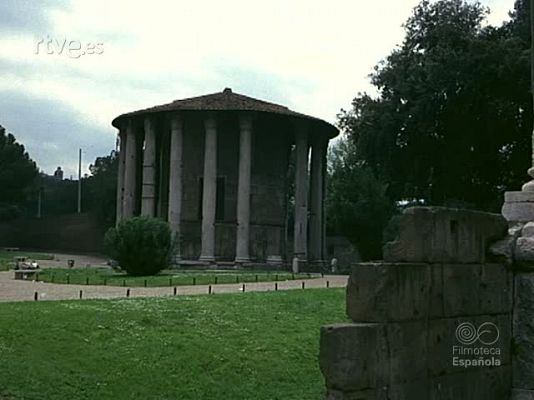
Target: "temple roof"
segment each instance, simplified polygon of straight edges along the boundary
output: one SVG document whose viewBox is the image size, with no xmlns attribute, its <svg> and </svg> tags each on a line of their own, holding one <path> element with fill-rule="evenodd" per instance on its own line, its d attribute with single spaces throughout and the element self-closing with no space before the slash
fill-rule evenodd
<svg viewBox="0 0 534 400">
<path fill-rule="evenodd" d="M 174 101 L 170 103 L 151 107 L 123 114 L 117 117 L 112 121 L 112 125 L 118 128 L 123 119 L 149 113 L 159 113 L 177 111 L 251 111 L 277 114 L 300 118 L 309 119 L 324 126 L 326 133 L 331 137 L 338 135 L 338 129 L 327 122 L 317 118 L 293 111 L 284 106 L 268 102 L 243 95 L 235 93 L 229 88 L 226 88 L 221 92 Z"/>
</svg>

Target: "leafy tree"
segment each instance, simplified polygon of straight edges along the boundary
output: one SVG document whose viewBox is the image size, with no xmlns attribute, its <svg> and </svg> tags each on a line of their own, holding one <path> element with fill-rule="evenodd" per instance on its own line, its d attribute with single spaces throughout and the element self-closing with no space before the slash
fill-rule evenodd
<svg viewBox="0 0 534 400">
<path fill-rule="evenodd" d="M 114 224 L 116 211 L 116 199 L 118 167 L 118 152 L 112 151 L 109 156 L 98 157 L 93 164 L 89 167 L 91 175 L 83 180 L 84 200 L 83 206 L 85 210 L 94 212 L 99 220 L 106 225 L 110 226 Z"/>
<path fill-rule="evenodd" d="M 327 222 L 327 229 L 329 234 L 340 234 L 346 237 L 357 246 L 361 255 L 364 260 L 381 258 L 382 232 L 395 210 L 394 203 L 387 197 L 386 192 L 388 185 L 378 179 L 370 168 L 363 165 L 357 160 L 353 142 L 342 138 L 329 153 L 329 165 L 328 184 L 326 204 L 328 217 Z"/>
<path fill-rule="evenodd" d="M 7 134 L 4 127 L 0 126 L 0 219 L 17 216 L 18 211 L 18 207 L 25 202 L 29 190 L 38 173 L 36 163 L 30 158 L 23 145 L 17 142 L 15 138 L 11 133 Z"/>
<path fill-rule="evenodd" d="M 355 146 L 356 160 L 389 183 L 387 194 L 394 199 L 420 199 L 427 204 L 462 205 L 497 211 L 502 201 L 502 191 L 512 189 L 517 190 L 527 178 L 525 173 L 530 164 L 530 134 L 532 126 L 532 102 L 529 90 L 529 45 L 527 0 L 518 1 L 511 21 L 498 28 L 484 25 L 487 10 L 478 3 L 472 3 L 462 0 L 440 0 L 433 2 L 424 0 L 417 6 L 405 25 L 406 36 L 401 46 L 375 67 L 371 79 L 378 92 L 377 98 L 364 93 L 353 99 L 352 109 L 340 114 L 339 124 L 349 135 Z"/>
</svg>

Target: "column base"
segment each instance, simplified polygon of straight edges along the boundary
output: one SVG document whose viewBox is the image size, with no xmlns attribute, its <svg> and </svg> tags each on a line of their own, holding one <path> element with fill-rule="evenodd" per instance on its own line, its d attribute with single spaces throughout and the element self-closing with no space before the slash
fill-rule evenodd
<svg viewBox="0 0 534 400">
<path fill-rule="evenodd" d="M 267 257 L 266 262 L 267 264 L 272 265 L 281 265 L 283 264 L 283 260 L 281 256 L 277 255 L 271 255 Z"/>
<path fill-rule="evenodd" d="M 202 256 L 202 254 L 199 258 L 199 261 L 209 263 L 215 263 L 216 260 L 214 256 Z"/>
<path fill-rule="evenodd" d="M 171 265 L 175 268 L 179 267 L 179 265 L 182 260 L 182 258 L 180 254 L 175 254 L 171 256 Z"/>
<path fill-rule="evenodd" d="M 236 257 L 234 261 L 236 264 L 240 264 L 249 263 L 251 262 L 251 258 L 249 257 Z"/>
<path fill-rule="evenodd" d="M 294 257 L 292 261 L 292 272 L 294 273 L 298 273 L 306 269 L 307 268 L 308 262 L 305 258 L 299 258 L 298 256 L 294 256 Z"/>
</svg>

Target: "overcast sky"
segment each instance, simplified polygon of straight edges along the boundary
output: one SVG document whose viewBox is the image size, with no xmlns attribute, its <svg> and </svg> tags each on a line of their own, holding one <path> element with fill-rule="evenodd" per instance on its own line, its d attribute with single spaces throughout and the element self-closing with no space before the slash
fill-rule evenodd
<svg viewBox="0 0 534 400">
<path fill-rule="evenodd" d="M 402 24 L 410 15 L 418 0 L 276 0 L 262 1 L 240 0 L 156 0 L 144 1 L 122 0 L 0 0 L 0 124 L 17 137 L 44 172 L 52 173 L 59 164 L 65 171 L 65 176 L 76 175 L 78 147 L 84 151 L 84 170 L 98 156 L 107 155 L 115 146 L 116 131 L 110 122 L 118 114 L 183 98 L 222 91 L 227 86 L 235 92 L 285 105 L 294 110 L 322 118 L 334 124 L 340 108 L 349 109 L 352 98 L 359 92 L 372 90 L 367 76 L 375 65 L 403 40 Z M 492 10 L 489 23 L 500 24 L 513 6 L 514 0 L 481 0 Z"/>
</svg>

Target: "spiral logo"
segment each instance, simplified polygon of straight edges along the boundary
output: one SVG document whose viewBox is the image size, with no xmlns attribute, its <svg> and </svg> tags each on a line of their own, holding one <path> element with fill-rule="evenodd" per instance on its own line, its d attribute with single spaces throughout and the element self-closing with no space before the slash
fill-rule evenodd
<svg viewBox="0 0 534 400">
<path fill-rule="evenodd" d="M 456 330 L 456 337 L 459 342 L 464 345 L 473 345 L 477 340 L 481 343 L 488 346 L 492 345 L 498 341 L 500 334 L 498 327 L 494 323 L 486 322 L 480 325 L 477 330 L 474 324 L 467 322 L 459 324 Z"/>
<path fill-rule="evenodd" d="M 474 343 L 478 338 L 477 334 L 477 330 L 473 324 L 469 322 L 464 322 L 459 325 L 456 330 L 456 337 L 459 342 L 465 345 L 470 345 Z"/>
</svg>

